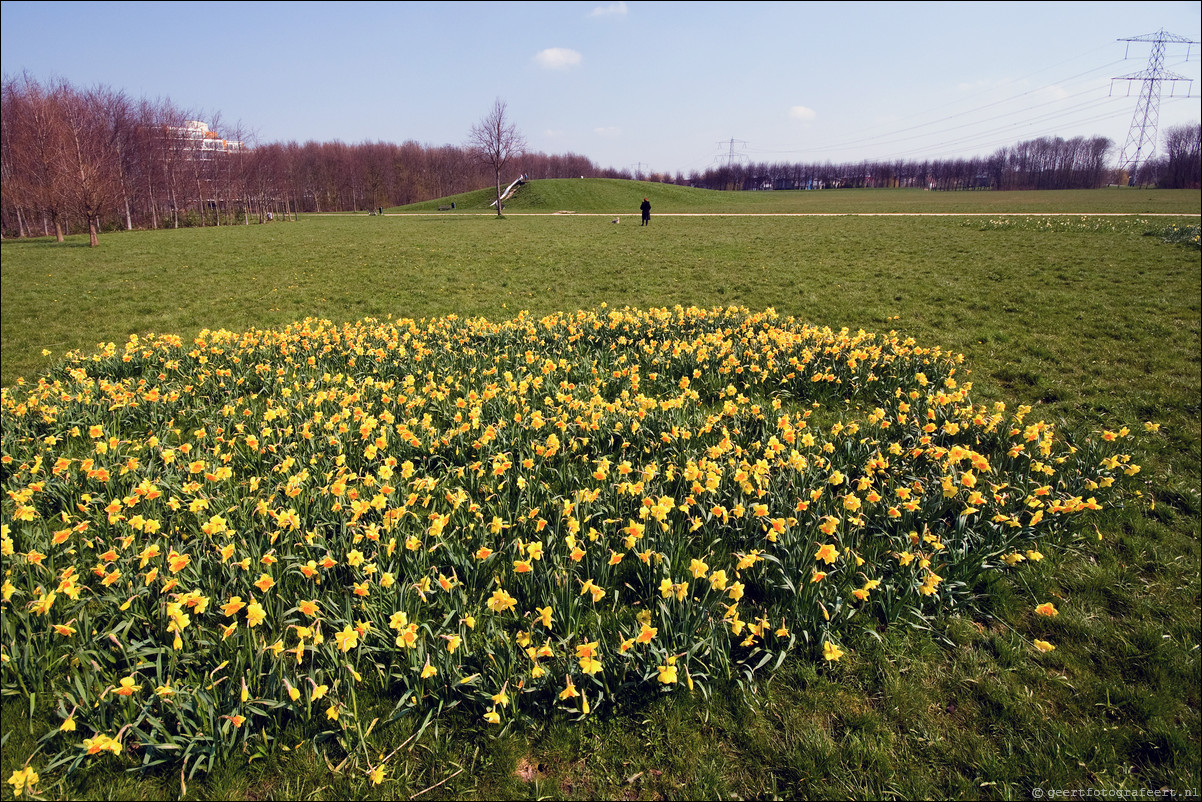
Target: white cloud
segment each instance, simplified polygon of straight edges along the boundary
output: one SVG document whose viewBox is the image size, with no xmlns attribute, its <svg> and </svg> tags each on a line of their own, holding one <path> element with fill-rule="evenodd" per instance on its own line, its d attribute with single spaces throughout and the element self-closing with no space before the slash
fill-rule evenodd
<svg viewBox="0 0 1202 802">
<path fill-rule="evenodd" d="M 565 132 L 561 129 L 546 129 L 544 132 L 544 136 L 551 138 L 557 138 L 563 136 Z"/>
<path fill-rule="evenodd" d="M 1038 94 L 1051 100 L 1062 100 L 1070 97 L 1070 93 L 1058 85 L 1051 85 L 1042 89 Z"/>
<path fill-rule="evenodd" d="M 816 112 L 812 109 L 801 105 L 790 107 L 788 114 L 791 119 L 806 121 L 813 121 L 817 116 Z"/>
<path fill-rule="evenodd" d="M 582 61 L 582 56 L 579 52 L 566 48 L 548 48 L 539 52 L 534 57 L 539 66 L 546 69 L 563 70 L 578 66 Z"/>
<path fill-rule="evenodd" d="M 984 79 L 973 82 L 959 82 L 956 86 L 957 90 L 962 91 L 979 90 L 991 88 L 992 84 Z"/>
<path fill-rule="evenodd" d="M 595 7 L 590 13 L 589 17 L 618 16 L 625 16 L 627 13 L 627 6 L 624 0 L 620 0 L 619 2 L 604 6 Z"/>
<path fill-rule="evenodd" d="M 609 126 L 607 127 L 600 127 L 594 128 L 594 133 L 600 136 L 608 138 L 612 138 L 620 136 L 622 132 L 622 128 L 615 126 Z"/>
</svg>

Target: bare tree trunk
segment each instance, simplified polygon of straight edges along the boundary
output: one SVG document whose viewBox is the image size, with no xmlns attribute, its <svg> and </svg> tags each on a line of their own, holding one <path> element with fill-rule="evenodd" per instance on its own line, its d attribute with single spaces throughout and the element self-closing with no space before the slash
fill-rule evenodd
<svg viewBox="0 0 1202 802">
<path fill-rule="evenodd" d="M 196 180 L 198 191 L 198 206 L 200 213 L 200 224 L 202 227 L 206 225 L 207 205 L 205 201 L 201 179 L 199 173 L 199 168 L 197 168 Z"/>
<path fill-rule="evenodd" d="M 179 229 L 179 211 L 178 196 L 174 171 L 169 176 L 169 194 L 173 219 L 173 228 Z"/>
<path fill-rule="evenodd" d="M 220 166 L 217 160 L 217 154 L 214 154 L 214 164 L 212 184 L 214 197 L 213 204 L 215 215 L 215 226 L 220 227 L 222 210 L 220 203 L 220 187 L 219 180 Z"/>
<path fill-rule="evenodd" d="M 158 229 L 157 208 L 157 204 L 149 171 L 147 177 L 148 195 L 151 217 L 151 225 L 152 229 Z"/>
</svg>

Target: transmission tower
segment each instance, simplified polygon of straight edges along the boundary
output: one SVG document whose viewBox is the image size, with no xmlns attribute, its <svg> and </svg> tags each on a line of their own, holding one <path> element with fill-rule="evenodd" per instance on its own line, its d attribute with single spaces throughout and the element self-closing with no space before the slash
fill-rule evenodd
<svg viewBox="0 0 1202 802">
<path fill-rule="evenodd" d="M 1120 154 L 1119 167 L 1133 177 L 1142 157 L 1145 162 L 1155 150 L 1162 82 L 1190 81 L 1192 90 L 1192 79 L 1169 71 L 1164 68 L 1165 48 L 1166 43 L 1193 45 L 1199 43 L 1180 36 L 1161 30 L 1155 33 L 1119 40 L 1126 42 L 1150 42 L 1152 46 L 1147 69 L 1127 75 L 1112 78 L 1112 87 L 1115 80 L 1142 81 L 1139 98 L 1126 141 Z M 1145 146 L 1149 150 L 1144 154 Z"/>
<path fill-rule="evenodd" d="M 737 144 L 744 146 L 749 143 L 745 141 L 732 138 L 728 141 L 722 141 L 717 144 L 722 145 L 729 145 L 727 160 L 727 167 L 732 167 L 736 159 L 735 146 Z"/>
</svg>

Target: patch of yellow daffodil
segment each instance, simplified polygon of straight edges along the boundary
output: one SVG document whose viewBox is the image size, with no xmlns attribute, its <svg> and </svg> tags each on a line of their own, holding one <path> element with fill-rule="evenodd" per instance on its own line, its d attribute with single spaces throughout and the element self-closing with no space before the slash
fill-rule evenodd
<svg viewBox="0 0 1202 802">
<path fill-rule="evenodd" d="M 371 682 L 409 712 L 465 702 L 491 724 L 562 709 L 583 717 L 632 683 L 673 693 L 720 676 L 747 675 L 790 650 L 834 664 L 851 622 L 935 613 L 984 571 L 1015 570 L 1042 557 L 1080 516 L 1113 501 L 1123 480 L 1138 473 L 1123 426 L 1071 444 L 1047 423 L 1028 421 L 1031 409 L 973 405 L 958 356 L 899 337 L 814 327 L 769 311 L 678 309 L 564 313 L 544 318 L 362 321 L 342 326 L 310 319 L 277 331 L 204 331 L 193 342 L 153 335 L 75 355 L 38 382 L 2 390 L 3 609 L 21 640 L 1 643 L 3 689 L 53 688 L 62 724 L 48 736 L 48 753 L 121 754 L 122 743 L 173 760 L 184 732 L 204 732 L 216 749 L 230 750 L 255 733 L 301 718 L 317 729 L 357 733 L 355 688 Z M 73 682 L 47 680 L 48 665 L 69 665 Z M 19 791 L 38 781 L 28 772 L 9 780 Z M 383 781 L 383 764 L 367 759 L 372 783 Z"/>
</svg>

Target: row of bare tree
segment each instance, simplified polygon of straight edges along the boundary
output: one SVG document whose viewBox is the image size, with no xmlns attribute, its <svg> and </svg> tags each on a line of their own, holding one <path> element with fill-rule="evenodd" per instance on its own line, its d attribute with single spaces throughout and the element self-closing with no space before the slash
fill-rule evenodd
<svg viewBox="0 0 1202 802">
<path fill-rule="evenodd" d="M 103 229 L 242 224 L 305 212 L 360 211 L 436 198 L 490 185 L 493 171 L 467 147 L 373 142 L 351 145 L 340 142 L 274 143 L 252 146 L 250 134 L 239 125 L 226 127 L 225 140 L 207 127 L 220 128 L 220 120 L 210 115 L 206 125 L 193 122 L 203 115 L 164 102 L 132 101 L 124 93 L 102 88 L 81 91 L 63 80 L 45 85 L 25 75 L 2 80 L 1 205 L 3 235 L 59 237 L 86 228 L 94 245 Z M 527 153 L 512 168 L 539 178 L 594 176 L 629 178 L 629 173 L 601 169 L 584 156 Z"/>
<path fill-rule="evenodd" d="M 1141 163 L 1134 176 L 1125 175 L 1108 165 L 1114 143 L 1103 137 L 1065 139 L 1048 137 L 1022 142 L 986 157 L 917 161 L 867 161 L 847 164 L 821 163 L 736 163 L 670 179 L 674 182 L 712 189 L 803 189 L 883 187 L 915 187 L 940 190 L 1086 189 L 1131 181 L 1140 185 L 1180 188 L 1199 187 L 1200 167 L 1198 142 L 1201 129 L 1197 124 L 1172 127 L 1165 134 L 1164 156 Z"/>
<path fill-rule="evenodd" d="M 1183 125 L 1170 127 L 1164 135 L 1165 153 L 1162 157 L 1151 161 L 1148 167 L 1151 173 L 1149 183 L 1168 188 L 1187 188 L 1198 189 L 1202 184 L 1202 125 Z"/>
<path fill-rule="evenodd" d="M 249 151 L 228 151 L 189 125 L 190 115 L 168 102 L 131 101 L 125 94 L 104 88 L 78 90 L 62 80 L 45 86 L 27 76 L 3 80 L 1 161 L 3 233 L 24 236 L 56 235 L 60 240 L 73 229 L 87 228 L 93 246 L 103 228 L 180 226 L 195 221 L 224 223 L 216 200 L 245 195 Z"/>
</svg>

